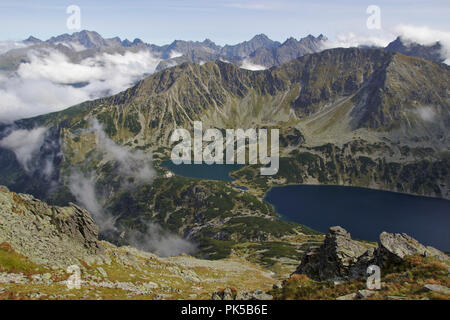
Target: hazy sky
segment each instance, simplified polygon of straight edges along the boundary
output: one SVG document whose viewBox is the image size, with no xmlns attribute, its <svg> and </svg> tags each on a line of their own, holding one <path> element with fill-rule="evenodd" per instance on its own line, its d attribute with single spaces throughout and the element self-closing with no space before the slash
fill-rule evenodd
<svg viewBox="0 0 450 320">
<path fill-rule="evenodd" d="M 64 33 L 72 33 L 77 30 L 68 30 L 66 26 L 67 15 L 66 8 L 70 5 L 78 5 L 81 9 L 81 28 L 99 32 L 103 37 L 140 38 L 147 42 L 158 44 L 168 43 L 175 39 L 198 40 L 209 38 L 219 44 L 234 43 L 249 39 L 255 34 L 264 33 L 274 40 L 282 41 L 291 36 L 299 38 L 308 34 L 316 35 L 323 33 L 333 40 L 338 34 L 351 32 L 369 36 L 378 36 L 382 33 L 389 33 L 397 24 L 406 24 L 425 26 L 444 31 L 450 31 L 450 0 L 359 0 L 355 1 L 317 0 L 300 1 L 288 0 L 272 1 L 218 0 L 186 0 L 153 1 L 135 0 L 122 1 L 104 0 L 21 0 L 0 0 L 0 40 L 21 40 L 33 35 L 44 40 L 52 36 Z M 382 31 L 366 29 L 366 21 L 369 15 L 365 11 L 369 5 L 378 5 L 381 9 L 381 19 Z"/>
</svg>

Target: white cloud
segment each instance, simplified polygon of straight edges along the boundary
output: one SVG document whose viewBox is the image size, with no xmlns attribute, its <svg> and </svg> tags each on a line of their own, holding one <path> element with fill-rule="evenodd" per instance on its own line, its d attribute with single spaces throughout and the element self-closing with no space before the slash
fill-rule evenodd
<svg viewBox="0 0 450 320">
<path fill-rule="evenodd" d="M 339 47 L 346 48 L 362 46 L 367 46 L 384 47 L 388 45 L 392 41 L 395 39 L 395 36 L 389 35 L 390 34 L 375 36 L 370 36 L 358 35 L 354 33 L 350 32 L 345 34 L 339 34 L 335 40 L 328 40 L 324 42 L 325 48 L 335 48 Z"/>
<path fill-rule="evenodd" d="M 256 71 L 265 70 L 266 68 L 265 66 L 259 65 L 252 63 L 250 60 L 246 59 L 245 58 L 240 67 L 244 69 L 250 70 L 252 71 Z"/>
<path fill-rule="evenodd" d="M 155 174 L 155 172 L 151 166 L 152 160 L 152 153 L 145 153 L 140 150 L 129 150 L 125 147 L 118 145 L 105 134 L 103 127 L 98 121 L 97 119 L 92 119 L 89 131 L 94 132 L 97 138 L 97 145 L 100 149 L 108 154 L 111 158 L 119 163 L 119 168 L 121 175 L 129 177 L 133 177 L 135 181 L 135 185 L 146 183 L 151 183 Z"/>
<path fill-rule="evenodd" d="M 145 227 L 146 231 L 144 232 L 135 230 L 132 232 L 126 232 L 126 240 L 134 247 L 142 250 L 156 253 L 159 256 L 172 256 L 184 253 L 189 254 L 194 254 L 197 250 L 197 246 L 193 243 L 180 237 L 180 236 L 165 231 L 160 225 L 153 223 L 146 223 Z"/>
<path fill-rule="evenodd" d="M 97 197 L 97 193 L 95 187 L 95 177 L 91 174 L 87 176 L 77 171 L 73 171 L 69 178 L 69 188 L 71 192 L 75 197 L 80 205 L 81 205 L 87 210 L 91 213 L 95 221 L 99 227 L 101 232 L 104 232 L 116 230 L 114 225 L 115 219 L 104 211 L 103 207 Z"/>
<path fill-rule="evenodd" d="M 418 43 L 422 45 L 433 45 L 439 41 L 442 46 L 441 54 L 442 58 L 446 60 L 447 65 L 450 60 L 450 32 L 443 31 L 430 28 L 426 26 L 399 25 L 395 29 L 396 33 L 401 37 L 403 41 L 409 41 Z"/>
<path fill-rule="evenodd" d="M 30 130 L 26 130 L 20 129 L 14 131 L 0 141 L 0 146 L 4 148 L 8 149 L 14 152 L 18 161 L 28 173 L 31 169 L 30 163 L 33 157 L 40 149 L 44 142 L 45 136 L 47 129 L 42 127 L 34 129 Z"/>
<path fill-rule="evenodd" d="M 161 256 L 178 255 L 182 253 L 193 253 L 197 251 L 197 246 L 189 241 L 184 239 L 176 234 L 165 231 L 160 225 L 154 223 L 144 222 L 144 226 L 143 230 L 137 230 L 124 227 L 116 224 L 117 219 L 102 205 L 108 201 L 104 196 L 99 195 L 96 189 L 96 173 L 93 171 L 87 174 L 83 174 L 78 171 L 73 171 L 68 180 L 68 185 L 71 192 L 76 198 L 78 203 L 89 211 L 98 225 L 102 234 L 119 234 L 123 233 L 123 239 L 131 245 L 139 249 L 156 253 Z M 151 154 L 140 151 L 133 151 L 129 150 L 125 147 L 118 145 L 108 137 L 106 135 L 101 125 L 96 119 L 92 119 L 89 129 L 83 133 L 95 133 L 97 140 L 97 147 L 107 155 L 103 159 L 110 159 L 116 161 L 119 165 L 118 171 L 115 173 L 124 178 L 134 177 L 133 188 L 140 184 L 150 184 L 155 176 L 155 172 L 151 165 Z M 121 189 L 125 190 L 129 189 L 130 185 L 125 184 Z"/>
<path fill-rule="evenodd" d="M 6 53 L 7 52 L 13 49 L 17 49 L 27 47 L 27 45 L 26 44 L 22 42 L 12 41 L 0 41 L 0 54 Z"/>
<path fill-rule="evenodd" d="M 61 44 L 77 52 L 79 52 L 83 51 L 87 49 L 86 47 L 76 42 L 58 42 L 54 44 L 57 45 Z"/>
<path fill-rule="evenodd" d="M 325 49 L 340 47 L 348 48 L 351 47 L 366 46 L 385 47 L 397 37 L 400 36 L 404 43 L 412 42 L 427 46 L 432 45 L 439 41 L 442 46 L 441 57 L 445 59 L 445 63 L 449 65 L 450 59 L 450 32 L 433 29 L 426 26 L 417 26 L 400 24 L 395 27 L 392 32 L 380 32 L 376 35 L 371 36 L 363 35 L 359 35 L 352 32 L 338 35 L 335 40 L 329 40 L 325 42 Z"/>
<path fill-rule="evenodd" d="M 160 60 L 151 55 L 149 51 L 129 52 L 122 54 L 103 54 L 83 60 L 79 63 L 72 63 L 68 57 L 56 50 L 39 51 L 33 50 L 29 53 L 30 62 L 21 64 L 16 73 L 8 76 L 0 76 L 0 121 L 10 121 L 61 110 L 67 107 L 89 100 L 115 94 L 130 87 L 137 81 L 149 74 L 153 73 Z M 81 83 L 81 86 L 74 86 Z"/>
<path fill-rule="evenodd" d="M 181 57 L 183 54 L 174 50 L 173 49 L 170 53 L 169 58 L 171 59 L 179 57 Z"/>
<path fill-rule="evenodd" d="M 418 109 L 417 112 L 422 119 L 423 120 L 428 122 L 432 122 L 436 117 L 437 115 L 433 108 L 429 107 L 422 107 Z"/>
</svg>

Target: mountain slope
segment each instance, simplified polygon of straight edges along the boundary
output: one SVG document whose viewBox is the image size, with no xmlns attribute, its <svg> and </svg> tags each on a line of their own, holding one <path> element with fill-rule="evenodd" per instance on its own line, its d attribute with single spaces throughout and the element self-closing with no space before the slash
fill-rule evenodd
<svg viewBox="0 0 450 320">
<path fill-rule="evenodd" d="M 449 100 L 448 93 L 450 69 L 445 65 L 380 50 L 358 49 L 330 49 L 301 57 L 281 66 L 262 71 L 253 72 L 219 61 L 202 64 L 184 64 L 161 71 L 141 81 L 133 87 L 114 96 L 87 102 L 60 112 L 18 121 L 14 125 L 1 127 L 2 139 L 17 129 L 28 130 L 39 127 L 49 128 L 43 141 L 30 159 L 37 165 L 35 170 L 25 169 L 5 142 L 0 150 L 0 163 L 8 164 L 0 168 L 0 180 L 16 191 L 26 191 L 59 204 L 77 200 L 71 188 L 74 170 L 82 173 L 98 195 L 99 205 L 115 217 L 118 227 L 140 229 L 148 222 L 157 223 L 177 234 L 200 242 L 203 256 L 216 257 L 228 256 L 243 240 L 258 244 L 294 236 L 299 232 L 312 233 L 306 228 L 277 220 L 274 211 L 263 200 L 264 194 L 271 186 L 290 183 L 331 184 L 361 186 L 394 191 L 449 198 Z M 202 120 L 204 129 L 212 127 L 221 129 L 267 127 L 280 129 L 281 155 L 279 173 L 272 177 L 260 177 L 257 166 L 247 166 L 232 174 L 240 185 L 250 187 L 247 192 L 237 192 L 232 183 L 220 181 L 211 182 L 168 175 L 160 161 L 169 159 L 171 150 L 170 137 L 174 129 L 180 127 L 191 130 L 194 120 Z M 139 177 L 124 170 L 122 157 L 116 158 L 104 148 L 111 145 L 134 161 L 142 156 L 145 162 L 151 158 L 146 152 L 153 152 L 153 163 L 157 173 L 152 180 L 140 182 Z M 93 119 L 97 119 L 105 131 L 96 131 Z M 49 163 L 52 175 L 43 176 Z M 120 232 L 111 236 L 120 243 Z M 294 254 L 295 248 L 289 247 L 288 252 Z"/>
<path fill-rule="evenodd" d="M 192 121 L 202 119 L 205 126 L 212 125 L 219 127 L 247 127 L 251 125 L 283 125 L 293 121 L 304 130 L 312 134 L 308 138 L 314 139 L 332 132 L 340 133 L 344 136 L 360 130 L 373 135 L 383 135 L 394 141 L 426 142 L 427 146 L 442 148 L 448 147 L 449 103 L 448 93 L 450 68 L 445 65 L 378 50 L 351 49 L 333 49 L 299 58 L 281 66 L 270 70 L 255 72 L 240 69 L 230 64 L 219 61 L 202 65 L 185 64 L 159 72 L 140 82 L 134 87 L 115 96 L 87 103 L 60 113 L 36 118 L 41 123 L 54 123 L 66 119 L 73 124 L 89 114 L 99 117 L 105 125 L 108 133 L 125 143 L 134 140 L 167 144 L 170 133 L 177 126 L 190 127 Z M 77 113 L 77 117 L 72 117 L 73 112 Z"/>
</svg>

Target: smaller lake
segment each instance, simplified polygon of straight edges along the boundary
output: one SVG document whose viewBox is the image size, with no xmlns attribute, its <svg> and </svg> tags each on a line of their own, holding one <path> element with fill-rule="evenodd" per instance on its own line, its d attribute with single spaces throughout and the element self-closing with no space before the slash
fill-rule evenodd
<svg viewBox="0 0 450 320">
<path fill-rule="evenodd" d="M 384 231 L 395 233 L 406 233 L 425 245 L 430 245 L 444 251 L 450 251 L 450 201 L 444 200 L 362 188 L 337 186 L 289 185 L 291 186 L 274 187 L 267 193 L 265 200 L 272 204 L 283 219 L 303 224 L 316 230 L 326 233 L 330 226 L 340 225 L 350 232 L 352 237 L 365 240 L 377 241 L 380 233 Z"/>
<path fill-rule="evenodd" d="M 229 181 L 233 181 L 233 179 L 228 175 L 232 172 L 238 170 L 244 166 L 240 164 L 216 164 L 208 165 L 204 163 L 200 164 L 185 164 L 175 165 L 171 160 L 166 160 L 161 163 L 161 165 L 176 174 L 182 176 L 192 178 L 206 179 L 210 180 Z"/>
</svg>

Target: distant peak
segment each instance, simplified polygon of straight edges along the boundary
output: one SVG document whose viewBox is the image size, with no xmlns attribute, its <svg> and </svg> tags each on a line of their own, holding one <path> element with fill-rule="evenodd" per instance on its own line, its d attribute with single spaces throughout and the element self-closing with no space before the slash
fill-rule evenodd
<svg viewBox="0 0 450 320">
<path fill-rule="evenodd" d="M 322 34 L 321 34 L 316 38 L 319 40 L 324 41 L 328 40 L 328 38 Z"/>
<path fill-rule="evenodd" d="M 84 30 L 86 29 L 82 30 L 79 32 L 75 32 L 76 35 L 76 33 L 83 34 L 91 34 L 100 35 L 95 31 Z"/>
<path fill-rule="evenodd" d="M 259 39 L 270 40 L 268 36 L 262 33 L 260 34 L 258 34 L 253 37 L 253 39 Z"/>
<path fill-rule="evenodd" d="M 36 43 L 42 42 L 43 41 L 35 37 L 31 36 L 30 36 L 23 42 Z"/>
<path fill-rule="evenodd" d="M 297 43 L 297 40 L 293 37 L 289 37 L 283 44 L 283 45 Z"/>
</svg>

